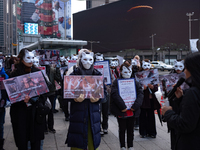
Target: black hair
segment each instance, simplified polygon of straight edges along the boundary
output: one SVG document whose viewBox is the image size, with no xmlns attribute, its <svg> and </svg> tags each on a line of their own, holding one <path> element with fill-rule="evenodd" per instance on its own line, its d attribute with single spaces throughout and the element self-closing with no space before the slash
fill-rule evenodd
<svg viewBox="0 0 200 150">
<path fill-rule="evenodd" d="M 197 52 L 193 53 L 189 55 L 185 58 L 185 64 L 184 64 L 186 69 L 190 72 L 191 76 L 192 82 L 193 85 L 200 89 L 200 65 L 199 61 L 200 59 L 200 52 Z"/>
</svg>

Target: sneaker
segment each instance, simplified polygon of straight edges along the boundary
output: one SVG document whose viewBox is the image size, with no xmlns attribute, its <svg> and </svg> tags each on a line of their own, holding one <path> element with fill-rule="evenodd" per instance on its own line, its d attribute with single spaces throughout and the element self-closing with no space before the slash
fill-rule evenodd
<svg viewBox="0 0 200 150">
<path fill-rule="evenodd" d="M 44 134 L 48 134 L 48 130 L 46 130 L 45 129 Z"/>
<path fill-rule="evenodd" d="M 56 108 L 55 110 L 54 108 L 53 113 L 55 113 L 59 112 Z"/>
<path fill-rule="evenodd" d="M 139 126 L 137 126 L 133 128 L 136 130 L 139 130 Z"/>
<path fill-rule="evenodd" d="M 134 150 L 134 148 L 133 147 L 129 147 L 128 150 Z"/>
<path fill-rule="evenodd" d="M 140 135 L 140 138 L 145 138 L 147 136 L 143 135 Z"/>
<path fill-rule="evenodd" d="M 69 117 L 67 117 L 66 116 L 65 121 L 69 121 Z"/>
<path fill-rule="evenodd" d="M 49 132 L 52 133 L 56 133 L 56 130 L 54 129 L 49 129 Z"/>
<path fill-rule="evenodd" d="M 103 129 L 104 134 L 108 134 L 108 130 L 107 129 Z"/>
<path fill-rule="evenodd" d="M 156 138 L 156 136 L 154 135 L 150 135 L 151 138 Z"/>
<path fill-rule="evenodd" d="M 121 150 L 126 150 L 126 148 L 125 147 L 121 147 Z"/>
<path fill-rule="evenodd" d="M 100 131 L 101 136 L 103 137 L 104 136 L 104 132 L 102 131 Z"/>
</svg>

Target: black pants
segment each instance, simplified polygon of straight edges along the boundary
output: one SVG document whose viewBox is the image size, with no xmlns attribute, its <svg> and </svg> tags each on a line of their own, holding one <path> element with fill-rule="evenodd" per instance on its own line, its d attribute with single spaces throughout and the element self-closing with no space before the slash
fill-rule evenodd
<svg viewBox="0 0 200 150">
<path fill-rule="evenodd" d="M 55 95 L 54 94 L 49 96 L 48 95 L 49 101 L 50 99 L 51 105 L 52 107 L 47 115 L 47 116 L 49 118 L 45 119 L 45 129 L 46 131 L 49 127 L 50 130 L 53 129 L 54 125 L 53 108 L 53 107 Z"/>
<path fill-rule="evenodd" d="M 139 121 L 139 131 L 140 135 L 146 135 L 144 136 L 148 135 L 146 134 L 155 136 L 157 135 L 155 121 L 155 117 L 154 110 L 153 108 L 145 109 L 141 108 L 141 111 Z"/>
<path fill-rule="evenodd" d="M 108 128 L 108 120 L 109 112 L 109 108 L 110 100 L 108 95 L 107 97 L 107 101 L 106 102 L 101 104 L 102 118 L 102 128 L 107 130 Z"/>
<path fill-rule="evenodd" d="M 64 97 L 60 96 L 59 95 L 58 101 L 59 99 L 60 106 L 63 111 L 65 115 L 65 118 L 68 118 L 69 117 L 69 113 L 68 106 L 69 108 L 68 104 L 68 100 L 62 98 Z"/>
<path fill-rule="evenodd" d="M 134 131 L 134 116 L 132 117 L 122 118 L 118 118 L 117 116 L 117 118 L 119 129 L 119 133 L 120 147 L 126 147 L 125 144 L 125 132 L 127 129 L 127 144 L 128 148 L 131 147 L 133 147 Z"/>
</svg>

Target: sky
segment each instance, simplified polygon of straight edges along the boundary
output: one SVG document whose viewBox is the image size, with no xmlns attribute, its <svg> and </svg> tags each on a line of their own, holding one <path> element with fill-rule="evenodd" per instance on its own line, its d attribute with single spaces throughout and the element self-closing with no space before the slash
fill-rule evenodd
<svg viewBox="0 0 200 150">
<path fill-rule="evenodd" d="M 86 0 L 71 0 L 71 10 L 72 14 L 71 19 L 72 17 L 72 25 L 71 30 L 72 40 L 73 38 L 73 14 L 83 10 L 86 10 Z"/>
</svg>

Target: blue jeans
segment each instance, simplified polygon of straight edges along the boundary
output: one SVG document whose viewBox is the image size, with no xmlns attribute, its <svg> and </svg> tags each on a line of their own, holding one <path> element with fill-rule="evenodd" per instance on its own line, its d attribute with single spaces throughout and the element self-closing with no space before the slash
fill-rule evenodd
<svg viewBox="0 0 200 150">
<path fill-rule="evenodd" d="M 3 139 L 4 131 L 5 115 L 5 110 L 1 112 L 0 113 L 0 139 Z"/>
</svg>

